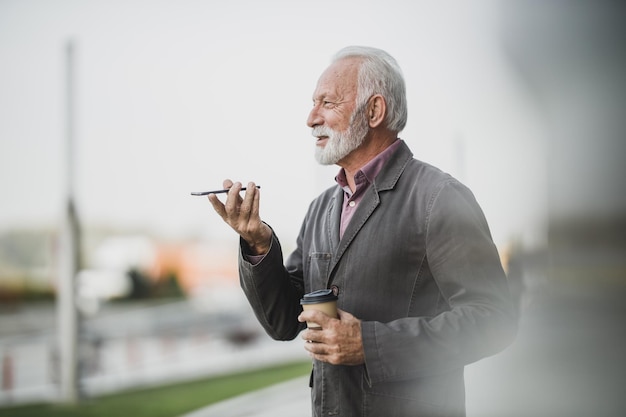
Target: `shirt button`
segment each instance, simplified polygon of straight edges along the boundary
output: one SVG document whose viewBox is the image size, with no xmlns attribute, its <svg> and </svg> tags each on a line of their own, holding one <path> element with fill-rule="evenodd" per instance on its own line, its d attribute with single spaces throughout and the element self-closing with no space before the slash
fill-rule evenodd
<svg viewBox="0 0 626 417">
<path fill-rule="evenodd" d="M 349 204 L 350 207 L 354 207 L 356 205 L 355 201 L 350 201 Z"/>
</svg>

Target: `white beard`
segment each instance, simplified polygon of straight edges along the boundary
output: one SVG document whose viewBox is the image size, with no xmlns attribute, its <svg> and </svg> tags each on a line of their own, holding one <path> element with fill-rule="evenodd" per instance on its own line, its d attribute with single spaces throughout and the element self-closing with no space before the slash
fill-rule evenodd
<svg viewBox="0 0 626 417">
<path fill-rule="evenodd" d="M 369 123 L 367 119 L 365 108 L 357 108 L 352 115 L 349 126 L 344 132 L 339 132 L 325 126 L 317 126 L 312 129 L 312 135 L 316 137 L 327 136 L 328 139 L 324 147 L 317 146 L 315 152 L 315 159 L 322 165 L 334 165 L 360 146 L 364 141 L 369 130 Z"/>
</svg>

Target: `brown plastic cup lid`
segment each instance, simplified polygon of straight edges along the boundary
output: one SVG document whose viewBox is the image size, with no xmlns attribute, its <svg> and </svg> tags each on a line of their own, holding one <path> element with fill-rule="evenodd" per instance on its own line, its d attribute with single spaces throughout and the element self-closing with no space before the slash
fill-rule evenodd
<svg viewBox="0 0 626 417">
<path fill-rule="evenodd" d="M 334 294 L 333 289 L 321 289 L 323 290 L 318 290 L 304 295 L 300 302 L 302 304 L 317 304 L 326 302 L 330 301 L 334 301 L 338 299 L 338 296 Z"/>
</svg>

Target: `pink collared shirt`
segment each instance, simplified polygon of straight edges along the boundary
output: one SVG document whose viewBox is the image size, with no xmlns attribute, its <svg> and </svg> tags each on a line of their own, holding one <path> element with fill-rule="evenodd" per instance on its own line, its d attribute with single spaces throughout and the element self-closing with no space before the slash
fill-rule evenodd
<svg viewBox="0 0 626 417">
<path fill-rule="evenodd" d="M 348 184 L 344 168 L 342 168 L 334 179 L 344 191 L 344 196 L 341 216 L 340 229 L 340 238 L 342 238 L 346 228 L 349 223 L 365 192 L 385 164 L 391 157 L 402 141 L 401 139 L 397 139 L 392 144 L 362 167 L 355 175 L 355 180 L 356 188 L 353 194 Z"/>
</svg>

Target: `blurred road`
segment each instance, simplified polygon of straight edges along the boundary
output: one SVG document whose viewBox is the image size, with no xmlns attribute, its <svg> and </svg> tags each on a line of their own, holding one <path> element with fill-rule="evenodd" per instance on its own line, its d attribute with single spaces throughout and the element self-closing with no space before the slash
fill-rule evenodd
<svg viewBox="0 0 626 417">
<path fill-rule="evenodd" d="M 230 399 L 218 403 L 180 417 L 300 417 L 306 417 L 311 415 L 310 408 L 310 393 L 308 385 L 309 376 L 298 378 Z"/>
</svg>

